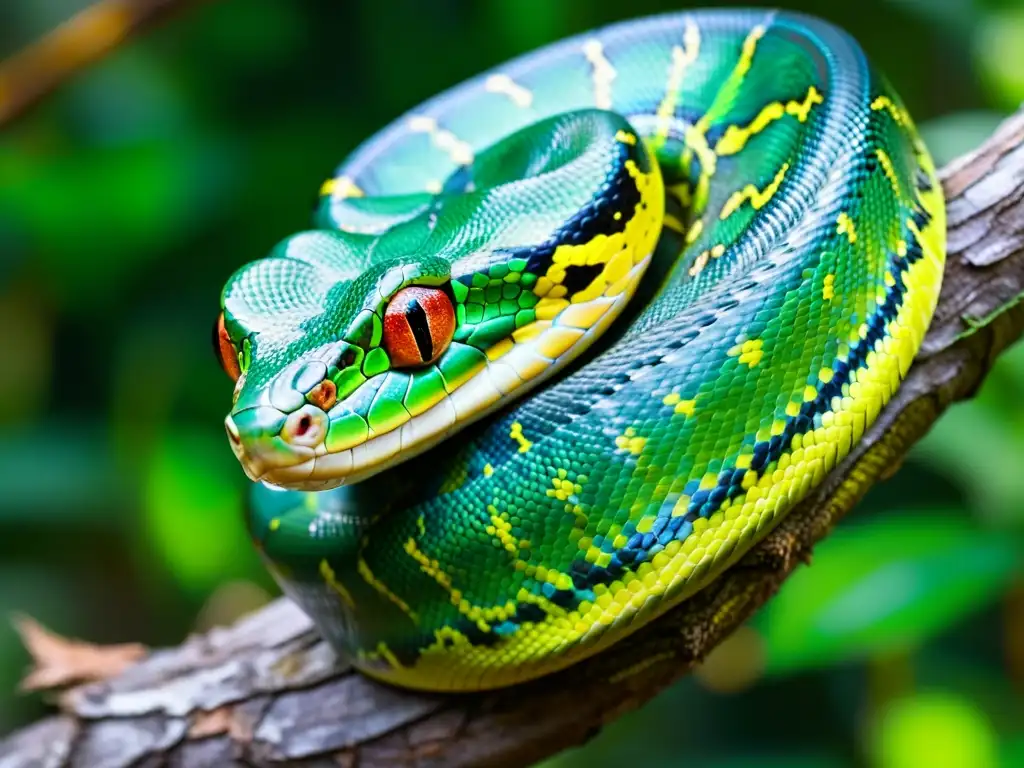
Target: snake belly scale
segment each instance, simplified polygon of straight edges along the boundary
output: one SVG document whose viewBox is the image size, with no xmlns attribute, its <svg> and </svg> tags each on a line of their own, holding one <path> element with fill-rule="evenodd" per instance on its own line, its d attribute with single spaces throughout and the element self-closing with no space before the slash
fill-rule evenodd
<svg viewBox="0 0 1024 768">
<path fill-rule="evenodd" d="M 224 289 L 214 345 L 237 384 L 226 431 L 254 486 L 249 523 L 253 538 L 283 589 L 310 614 L 325 637 L 367 674 L 399 685 L 432 690 L 475 690 L 513 684 L 563 668 L 614 643 L 714 580 L 774 525 L 847 454 L 900 384 L 921 342 L 937 301 L 945 254 L 945 205 L 931 159 L 900 99 L 847 34 L 812 17 L 764 11 L 700 11 L 621 23 L 557 43 L 498 67 L 419 106 L 358 148 L 321 189 L 314 225 L 235 273 Z"/>
</svg>

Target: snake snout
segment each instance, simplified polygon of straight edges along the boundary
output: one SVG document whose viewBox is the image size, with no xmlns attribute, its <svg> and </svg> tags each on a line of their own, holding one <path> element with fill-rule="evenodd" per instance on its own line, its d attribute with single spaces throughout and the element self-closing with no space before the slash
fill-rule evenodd
<svg viewBox="0 0 1024 768">
<path fill-rule="evenodd" d="M 310 405 L 288 414 L 270 406 L 252 406 L 230 414 L 225 420 L 225 427 L 231 447 L 249 477 L 256 481 L 270 471 L 293 467 L 313 459 L 316 446 L 324 440 L 326 416 Z"/>
</svg>

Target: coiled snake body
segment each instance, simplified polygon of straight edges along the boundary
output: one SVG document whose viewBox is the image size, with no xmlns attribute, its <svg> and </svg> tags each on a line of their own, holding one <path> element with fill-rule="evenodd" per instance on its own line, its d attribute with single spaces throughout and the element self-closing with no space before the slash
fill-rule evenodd
<svg viewBox="0 0 1024 768">
<path fill-rule="evenodd" d="M 314 230 L 289 237 L 269 256 L 240 269 L 225 287 L 215 345 L 237 387 L 227 429 L 233 448 L 256 485 L 249 527 L 284 589 L 308 611 L 326 637 L 368 674 L 409 687 L 458 691 L 508 685 L 564 667 L 613 643 L 713 580 L 764 534 L 849 451 L 897 388 L 923 337 L 937 299 L 944 257 L 944 204 L 931 161 L 902 103 L 848 35 L 815 19 L 782 13 L 728 11 L 678 14 L 624 23 L 560 42 L 500 67 L 423 104 L 360 147 L 323 187 Z"/>
</svg>

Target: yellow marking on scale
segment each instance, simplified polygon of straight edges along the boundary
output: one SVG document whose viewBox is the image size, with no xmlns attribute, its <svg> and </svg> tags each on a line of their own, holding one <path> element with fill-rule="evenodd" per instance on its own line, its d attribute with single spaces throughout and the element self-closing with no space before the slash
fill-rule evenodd
<svg viewBox="0 0 1024 768">
<path fill-rule="evenodd" d="M 488 92 L 506 96 L 519 108 L 529 108 L 533 100 L 533 93 L 525 87 L 514 82 L 510 76 L 501 73 L 488 76 L 485 81 L 484 88 Z"/>
<path fill-rule="evenodd" d="M 362 197 L 365 193 L 349 176 L 341 176 L 339 177 L 330 179 L 324 182 L 319 193 L 323 196 L 330 195 L 342 199 L 352 197 Z"/>
<path fill-rule="evenodd" d="M 369 585 L 395 605 L 415 623 L 418 623 L 418 615 L 412 610 L 408 604 L 395 594 L 382 582 L 377 579 L 372 572 L 362 556 L 359 556 L 357 563 L 357 571 L 367 584 Z"/>
<path fill-rule="evenodd" d="M 518 453 L 525 453 L 529 451 L 533 443 L 525 437 L 521 423 L 519 421 L 511 423 L 509 437 L 519 444 Z"/>
<path fill-rule="evenodd" d="M 512 335 L 513 341 L 517 344 L 521 344 L 536 338 L 542 331 L 551 326 L 551 321 L 538 320 L 514 331 Z"/>
<path fill-rule="evenodd" d="M 633 427 L 628 427 L 623 434 L 615 438 L 615 444 L 618 449 L 626 451 L 637 456 L 641 454 L 647 441 L 646 437 L 637 436 L 636 431 Z"/>
<path fill-rule="evenodd" d="M 551 479 L 553 488 L 546 491 L 546 496 L 556 498 L 562 501 L 568 500 L 570 496 L 582 493 L 582 484 L 584 476 L 578 475 L 575 480 L 568 479 L 568 471 L 564 468 L 559 468 L 555 472 Z"/>
<path fill-rule="evenodd" d="M 746 365 L 750 368 L 756 367 L 763 358 L 763 341 L 760 339 L 749 339 L 736 345 L 729 350 L 727 354 L 731 357 L 739 357 L 738 362 Z"/>
<path fill-rule="evenodd" d="M 758 42 L 766 32 L 766 25 L 760 24 L 752 29 L 745 39 L 736 65 L 708 109 L 696 124 L 687 127 L 684 133 L 685 148 L 680 161 L 685 174 L 690 172 L 692 159 L 695 154 L 700 161 L 701 170 L 693 196 L 693 209 L 698 212 L 702 211 L 707 202 L 710 185 L 710 179 L 716 171 L 717 156 L 714 150 L 708 145 L 707 132 L 715 121 L 722 117 L 735 100 L 737 91 L 750 68 Z"/>
<path fill-rule="evenodd" d="M 519 540 L 511 533 L 512 527 L 511 522 L 500 515 L 497 509 L 494 505 L 488 505 L 487 508 L 491 521 L 491 525 L 486 527 L 485 532 L 498 539 L 504 549 L 514 556 L 518 556 L 521 546 Z"/>
<path fill-rule="evenodd" d="M 764 36 L 767 30 L 765 24 L 757 24 L 747 35 L 742 45 L 740 55 L 734 68 L 718 93 L 712 104 L 698 122 L 695 127 L 701 134 L 705 134 L 712 123 L 720 117 L 722 112 L 732 105 L 736 95 L 736 91 L 749 71 L 759 42 Z"/>
<path fill-rule="evenodd" d="M 684 181 L 666 188 L 666 192 L 674 196 L 679 201 L 681 206 L 685 208 L 690 208 L 692 201 L 692 191 L 689 182 Z"/>
<path fill-rule="evenodd" d="M 610 109 L 612 105 L 612 82 L 618 74 L 606 57 L 602 42 L 597 39 L 590 39 L 584 43 L 582 49 L 586 58 L 591 65 L 595 92 L 594 99 L 596 107 L 602 109 Z"/>
<path fill-rule="evenodd" d="M 441 128 L 433 117 L 422 115 L 414 115 L 408 119 L 408 127 L 411 132 L 424 133 L 430 137 L 434 145 L 446 153 L 456 165 L 471 165 L 474 160 L 474 154 L 470 144 L 457 138 L 451 131 Z"/>
<path fill-rule="evenodd" d="M 546 321 L 552 320 L 556 317 L 569 306 L 569 301 L 563 298 L 553 298 L 545 296 L 535 305 L 534 309 L 537 320 Z"/>
<path fill-rule="evenodd" d="M 857 238 L 854 223 L 850 216 L 845 212 L 841 212 L 837 218 L 837 234 L 843 234 L 847 235 L 848 241 L 852 244 L 856 242 Z"/>
<path fill-rule="evenodd" d="M 717 259 L 724 255 L 726 248 L 724 244 L 718 244 L 709 249 L 700 253 L 696 259 L 694 264 L 689 271 L 689 275 L 696 277 L 706 266 L 710 259 Z"/>
<path fill-rule="evenodd" d="M 708 262 L 709 258 L 709 251 L 704 251 L 699 254 L 689 271 L 690 277 L 696 277 L 704 268 Z"/>
<path fill-rule="evenodd" d="M 590 328 L 614 306 L 615 301 L 606 299 L 571 305 L 559 314 L 557 324 L 585 330 Z"/>
<path fill-rule="evenodd" d="M 834 288 L 835 274 L 829 274 L 825 276 L 824 281 L 822 294 L 825 301 L 830 301 L 835 297 Z"/>
<path fill-rule="evenodd" d="M 494 468 L 490 463 L 486 463 L 483 468 L 483 475 L 486 477 L 491 477 L 494 473 Z"/>
<path fill-rule="evenodd" d="M 503 605 L 484 607 L 474 605 L 464 598 L 461 591 L 453 586 L 451 578 L 438 561 L 431 558 L 419 549 L 414 539 L 410 537 L 404 545 L 405 552 L 419 564 L 421 571 L 448 593 L 450 602 L 465 616 L 475 623 L 481 631 L 489 631 L 491 623 L 507 620 L 515 611 L 515 602 L 510 600 Z"/>
<path fill-rule="evenodd" d="M 715 151 L 720 156 L 736 154 L 743 149 L 751 137 L 760 133 L 773 123 L 786 115 L 794 116 L 802 123 L 806 121 L 813 106 L 824 102 L 823 96 L 814 86 L 810 86 L 806 95 L 802 101 L 793 100 L 786 103 L 774 102 L 764 107 L 750 124 L 744 127 L 730 125 L 716 144 Z"/>
<path fill-rule="evenodd" d="M 895 122 L 902 127 L 911 126 L 911 120 L 908 113 L 898 105 L 887 95 L 880 95 L 874 99 L 870 106 L 873 111 L 877 111 L 886 110 Z"/>
<path fill-rule="evenodd" d="M 758 190 L 756 186 L 749 184 L 741 190 L 733 193 L 724 205 L 720 215 L 720 220 L 725 220 L 738 209 L 745 202 L 749 202 L 754 209 L 758 210 L 768 203 L 780 187 L 786 173 L 790 167 L 787 161 L 780 169 L 773 180 L 762 190 Z"/>
<path fill-rule="evenodd" d="M 280 527 L 281 523 L 280 519 L 275 517 L 269 521 L 268 527 L 271 532 L 277 531 Z"/>
<path fill-rule="evenodd" d="M 763 38 L 767 30 L 764 24 L 759 24 L 754 27 L 745 39 L 742 48 L 740 58 L 731 77 L 743 78 L 747 73 L 751 66 L 758 42 Z"/>
<path fill-rule="evenodd" d="M 555 326 L 547 330 L 536 342 L 535 349 L 542 355 L 552 360 L 558 359 L 574 345 L 584 335 L 584 331 L 576 328 L 572 328 Z"/>
<path fill-rule="evenodd" d="M 672 59 L 669 65 L 665 94 L 656 111 L 657 121 L 655 140 L 663 142 L 668 135 L 671 125 L 671 120 L 678 105 L 685 72 L 698 58 L 701 41 L 700 28 L 690 19 L 686 19 L 683 34 L 683 45 L 673 45 L 671 52 Z"/>
<path fill-rule="evenodd" d="M 501 340 L 490 347 L 485 353 L 489 361 L 495 361 L 499 359 L 509 352 L 514 348 L 514 340 L 510 337 Z"/>
<path fill-rule="evenodd" d="M 395 654 L 390 649 L 384 641 L 380 641 L 377 646 L 376 650 L 380 657 L 384 658 L 395 670 L 404 669 L 404 667 Z"/>
<path fill-rule="evenodd" d="M 543 300 L 534 308 L 539 319 L 553 319 L 556 313 L 555 305 L 548 301 L 566 299 L 573 304 L 585 303 L 606 295 L 614 295 L 626 287 L 626 283 L 636 283 L 641 276 L 641 270 L 632 270 L 646 259 L 654 249 L 661 231 L 660 220 L 664 212 L 664 196 L 659 166 L 653 163 L 648 173 L 641 171 L 633 159 L 625 161 L 625 169 L 635 183 L 640 193 L 640 202 L 631 213 L 623 212 L 628 218 L 622 231 L 611 234 L 599 234 L 586 243 L 575 245 L 564 244 L 556 247 L 546 272 L 538 278 L 532 291 Z M 570 295 L 568 289 L 564 284 L 569 266 L 604 266 L 588 285 Z"/>
<path fill-rule="evenodd" d="M 686 234 L 686 242 L 688 245 L 694 243 L 700 236 L 703 230 L 703 220 L 699 219 L 692 224 Z"/>
<path fill-rule="evenodd" d="M 680 234 L 685 234 L 686 229 L 682 221 L 672 214 L 665 213 L 663 219 L 663 226 Z"/>
<path fill-rule="evenodd" d="M 898 199 L 901 199 L 901 192 L 897 175 L 891 159 L 884 149 L 878 148 L 876 151 L 876 155 L 883 169 L 883 171 Z"/>
<path fill-rule="evenodd" d="M 695 154 L 700 162 L 700 174 L 693 192 L 692 203 L 694 210 L 698 212 L 703 211 L 707 201 L 710 185 L 710 180 L 717 168 L 717 156 L 709 145 L 706 136 L 707 126 L 702 120 L 696 125 L 687 127 L 684 132 L 684 140 L 686 147 L 682 156 L 682 165 L 685 173 L 690 173 L 692 160 Z"/>
<path fill-rule="evenodd" d="M 614 136 L 615 140 L 621 143 L 633 146 L 636 145 L 637 138 L 635 134 L 619 129 Z"/>
<path fill-rule="evenodd" d="M 349 609 L 354 609 L 355 602 L 348 590 L 342 584 L 336 580 L 335 574 L 329 563 L 325 559 L 320 562 L 320 574 L 331 588 L 335 590 Z"/>
</svg>

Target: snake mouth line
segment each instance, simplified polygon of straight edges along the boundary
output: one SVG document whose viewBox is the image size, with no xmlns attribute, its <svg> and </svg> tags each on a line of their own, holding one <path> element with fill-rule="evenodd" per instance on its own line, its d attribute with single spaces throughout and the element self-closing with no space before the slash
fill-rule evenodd
<svg viewBox="0 0 1024 768">
<path fill-rule="evenodd" d="M 232 422 L 228 418 L 228 432 L 234 450 L 250 479 L 288 490 L 320 491 L 358 482 L 427 450 L 445 440 L 458 430 L 492 413 L 503 405 L 549 379 L 591 346 L 592 340 L 604 333 L 631 298 L 636 284 L 634 279 L 628 289 L 617 295 L 604 298 L 606 309 L 590 327 L 575 329 L 576 340 L 553 358 L 543 354 L 540 342 L 517 345 L 513 352 L 491 361 L 470 380 L 424 411 L 391 430 L 375 434 L 371 429 L 364 442 L 336 451 L 328 450 L 327 436 L 330 430 L 331 414 L 311 409 L 313 427 L 304 440 L 282 439 L 280 432 L 265 442 L 258 454 L 253 456 L 246 451 L 241 439 L 232 436 Z M 636 263 L 631 272 L 638 278 L 650 261 L 650 253 Z M 295 416 L 280 414 L 280 418 L 295 420 Z"/>
</svg>

